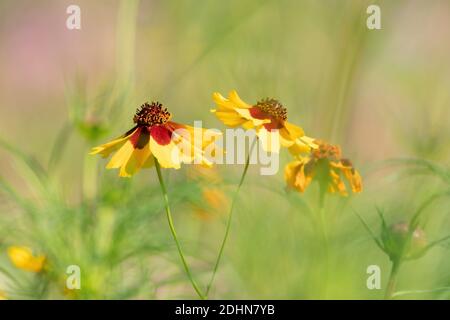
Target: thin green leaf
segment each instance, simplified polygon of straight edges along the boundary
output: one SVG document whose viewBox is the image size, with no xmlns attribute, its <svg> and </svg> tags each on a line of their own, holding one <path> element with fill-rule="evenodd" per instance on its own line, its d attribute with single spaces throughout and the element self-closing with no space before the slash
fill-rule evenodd
<svg viewBox="0 0 450 320">
<path fill-rule="evenodd" d="M 403 295 L 420 294 L 428 293 L 441 292 L 445 292 L 450 291 L 450 287 L 443 287 L 439 288 L 426 290 L 411 290 L 401 291 L 395 292 L 392 296 L 392 297 L 405 296 Z"/>
<path fill-rule="evenodd" d="M 0 147 L 6 151 L 12 156 L 16 159 L 19 160 L 27 166 L 43 184 L 47 179 L 47 173 L 38 161 L 34 158 L 26 154 L 0 138 Z"/>
<path fill-rule="evenodd" d="M 59 131 L 57 135 L 51 151 L 48 163 L 48 169 L 53 169 L 59 164 L 60 160 L 61 159 L 68 140 L 72 131 L 72 125 L 68 122 L 63 125 L 63 126 Z"/>
<path fill-rule="evenodd" d="M 371 229 L 361 216 L 355 211 L 357 210 L 351 209 L 358 218 L 366 230 L 370 235 L 377 245 L 382 251 L 385 251 L 384 247 L 380 240 L 379 240 Z"/>
</svg>

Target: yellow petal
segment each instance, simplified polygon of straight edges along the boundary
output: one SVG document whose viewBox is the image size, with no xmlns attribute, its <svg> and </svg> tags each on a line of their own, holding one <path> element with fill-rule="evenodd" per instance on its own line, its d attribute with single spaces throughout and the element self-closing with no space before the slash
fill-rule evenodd
<svg viewBox="0 0 450 320">
<path fill-rule="evenodd" d="M 228 109 L 233 109 L 235 108 L 235 104 L 221 95 L 220 93 L 216 92 L 214 93 L 213 94 L 213 99 L 217 105 L 223 108 Z"/>
<path fill-rule="evenodd" d="M 119 174 L 121 176 L 127 177 L 132 175 L 139 171 L 144 165 L 149 157 L 152 158 L 151 155 L 149 144 L 147 144 L 141 149 L 136 149 L 135 148 L 127 163 L 122 166 L 120 171 Z"/>
<path fill-rule="evenodd" d="M 278 153 L 280 149 L 280 143 L 279 134 L 278 130 L 269 131 L 264 128 L 262 128 L 256 132 L 259 139 L 261 145 L 264 151 L 269 152 L 274 152 Z"/>
<path fill-rule="evenodd" d="M 249 109 L 236 108 L 235 110 L 240 116 L 246 120 L 251 120 L 254 124 L 254 126 L 261 126 L 264 124 L 269 123 L 272 121 L 269 119 L 257 119 L 251 116 Z"/>
<path fill-rule="evenodd" d="M 298 126 L 292 124 L 286 121 L 285 123 L 284 121 L 284 126 L 289 133 L 292 139 L 295 139 L 304 136 L 304 132 L 302 128 Z"/>
<path fill-rule="evenodd" d="M 337 190 L 341 195 L 346 196 L 348 195 L 345 185 L 343 182 L 341 178 L 337 173 L 332 170 L 330 170 L 331 184 L 330 182 L 331 187 L 331 189 L 330 187 L 331 192 L 335 192 Z"/>
<path fill-rule="evenodd" d="M 179 169 L 181 161 L 180 156 L 180 152 L 172 140 L 168 145 L 161 145 L 156 142 L 153 138 L 150 138 L 150 149 L 152 153 L 159 163 L 163 168 L 172 168 Z"/>
<path fill-rule="evenodd" d="M 309 137 L 305 135 L 298 139 L 303 142 L 303 143 L 307 145 L 312 149 L 318 149 L 319 147 L 320 146 L 316 143 L 316 139 L 314 138 Z"/>
<path fill-rule="evenodd" d="M 232 127 L 236 127 L 242 125 L 247 129 L 261 126 L 266 123 L 270 123 L 271 119 L 257 119 L 252 117 L 249 110 L 252 106 L 241 100 L 236 91 L 231 91 L 229 95 L 229 99 L 224 98 L 221 94 L 217 92 L 213 94 L 213 98 L 216 103 L 219 107 L 218 109 L 212 109 L 211 112 L 215 113 L 218 118 L 226 125 Z M 252 121 L 252 124 L 247 121 Z"/>
<path fill-rule="evenodd" d="M 356 193 L 361 192 L 362 190 L 362 179 L 359 173 L 355 169 L 355 171 L 352 176 L 351 183 L 352 191 Z"/>
<path fill-rule="evenodd" d="M 295 183 L 295 185 L 300 192 L 304 192 L 306 189 L 306 188 L 310 183 L 312 179 L 312 177 L 308 176 L 305 175 L 305 167 L 303 164 L 299 170 L 296 176 Z"/>
<path fill-rule="evenodd" d="M 247 121 L 247 120 L 234 111 L 230 112 L 217 111 L 215 113 L 218 119 L 222 122 L 227 126 L 232 127 L 236 127 L 241 125 Z"/>
<path fill-rule="evenodd" d="M 352 190 L 352 192 L 357 193 L 362 191 L 362 180 L 360 174 L 354 169 L 350 167 L 351 168 L 344 167 L 340 167 L 340 168 L 347 180 L 348 180 Z"/>
<path fill-rule="evenodd" d="M 38 256 L 34 256 L 30 248 L 24 247 L 13 246 L 8 248 L 8 255 L 12 263 L 18 268 L 26 271 L 33 272 L 38 272 L 42 271 L 44 266 L 45 260 L 45 256 L 42 255 Z"/>
<path fill-rule="evenodd" d="M 241 99 L 235 90 L 232 90 L 229 94 L 229 100 L 237 106 L 237 107 L 242 108 L 249 108 L 252 106 L 246 103 L 242 100 Z"/>
<path fill-rule="evenodd" d="M 294 156 L 298 155 L 302 153 L 308 152 L 312 149 L 317 149 L 318 145 L 314 143 L 314 139 L 306 136 L 303 136 L 300 138 L 295 139 L 294 144 L 288 148 L 289 152 Z"/>
<path fill-rule="evenodd" d="M 149 156 L 142 166 L 142 168 L 149 168 L 153 167 L 155 163 L 154 162 L 154 156 L 152 155 L 150 156 Z"/>
<path fill-rule="evenodd" d="M 299 169 L 299 168 L 302 164 L 302 162 L 300 161 L 295 161 L 288 163 L 285 167 L 284 173 L 284 177 L 288 186 L 292 188 L 295 188 L 295 185 L 296 175 Z"/>
<path fill-rule="evenodd" d="M 202 144 L 202 149 L 203 149 L 213 143 L 221 136 L 222 136 L 222 132 L 212 129 L 205 129 L 201 128 L 201 136 L 197 135 L 194 135 L 194 132 L 195 128 L 189 126 L 185 126 L 192 132 L 192 140 L 199 139 L 200 137 Z"/>
<path fill-rule="evenodd" d="M 284 147 L 290 147 L 295 143 L 295 139 L 292 139 L 291 135 L 289 133 L 286 128 L 283 127 L 279 129 L 279 134 L 280 144 Z"/>
<path fill-rule="evenodd" d="M 255 128 L 255 125 L 253 121 L 252 120 L 248 120 L 242 123 L 242 127 L 247 130 Z"/>
<path fill-rule="evenodd" d="M 92 155 L 99 154 L 104 158 L 108 157 L 111 153 L 119 149 L 123 144 L 137 129 L 133 130 L 130 134 L 126 135 L 124 135 L 111 141 L 107 143 L 93 148 L 90 153 Z"/>
<path fill-rule="evenodd" d="M 108 169 L 116 168 L 120 168 L 123 166 L 125 166 L 132 154 L 134 150 L 134 147 L 130 141 L 127 141 L 113 156 L 109 162 L 106 167 Z"/>
</svg>

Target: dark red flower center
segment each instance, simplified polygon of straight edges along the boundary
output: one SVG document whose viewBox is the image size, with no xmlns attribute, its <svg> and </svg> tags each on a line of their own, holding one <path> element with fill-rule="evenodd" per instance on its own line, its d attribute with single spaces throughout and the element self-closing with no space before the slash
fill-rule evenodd
<svg viewBox="0 0 450 320">
<path fill-rule="evenodd" d="M 265 120 L 271 120 L 271 122 L 263 125 L 268 130 L 279 129 L 283 127 L 283 122 L 287 120 L 287 110 L 278 100 L 272 99 L 267 98 L 257 102 L 258 103 L 249 109 L 251 116 L 257 119 Z"/>
<path fill-rule="evenodd" d="M 166 123 L 170 120 L 171 116 L 171 112 L 168 112 L 167 108 L 163 108 L 162 104 L 158 102 L 153 102 L 151 104 L 145 103 L 141 107 L 137 109 L 135 116 L 133 117 L 133 121 L 139 126 L 147 126 L 151 127 L 155 125 L 162 125 Z"/>
<path fill-rule="evenodd" d="M 315 159 L 327 159 L 333 161 L 340 161 L 341 159 L 342 154 L 341 153 L 341 149 L 337 146 L 328 144 L 321 141 L 316 141 L 316 142 L 319 146 L 320 147 L 316 149 L 311 151 L 312 155 Z"/>
</svg>

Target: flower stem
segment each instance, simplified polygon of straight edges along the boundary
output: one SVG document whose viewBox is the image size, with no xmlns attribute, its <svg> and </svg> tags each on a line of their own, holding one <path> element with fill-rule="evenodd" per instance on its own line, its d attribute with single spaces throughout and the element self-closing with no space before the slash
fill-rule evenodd
<svg viewBox="0 0 450 320">
<path fill-rule="evenodd" d="M 185 271 L 194 289 L 198 295 L 200 299 L 205 299 L 195 281 L 194 280 L 185 258 L 175 230 L 171 213 L 167 191 L 165 186 L 161 172 L 161 169 L 157 159 L 154 159 L 157 173 L 160 185 L 163 195 L 165 203 L 166 214 L 169 226 L 173 237 L 177 247 L 178 251 L 180 257 Z"/>
<path fill-rule="evenodd" d="M 324 210 L 326 193 L 326 186 L 321 184 L 319 192 L 319 225 L 322 241 L 322 247 L 324 260 L 324 279 L 323 294 L 325 300 L 328 294 L 329 270 L 329 240 Z"/>
<path fill-rule="evenodd" d="M 82 193 L 84 200 L 88 201 L 92 201 L 96 198 L 97 190 L 97 162 L 90 155 L 86 154 L 84 158 L 83 166 L 82 187 Z"/>
<path fill-rule="evenodd" d="M 206 289 L 205 296 L 207 298 L 211 288 L 217 271 L 222 257 L 225 245 L 227 241 L 232 220 L 233 210 L 239 194 L 239 192 L 244 181 L 249 167 L 250 160 L 250 156 L 253 149 L 254 148 L 250 148 L 250 150 L 246 160 L 245 166 L 237 188 L 234 195 L 231 205 L 226 226 L 224 237 L 222 241 L 218 256 L 216 261 L 210 281 Z"/>
<path fill-rule="evenodd" d="M 397 277 L 399 270 L 400 264 L 402 264 L 398 261 L 393 261 L 389 278 L 386 290 L 384 299 L 388 300 L 392 299 L 394 292 L 396 288 Z"/>
</svg>

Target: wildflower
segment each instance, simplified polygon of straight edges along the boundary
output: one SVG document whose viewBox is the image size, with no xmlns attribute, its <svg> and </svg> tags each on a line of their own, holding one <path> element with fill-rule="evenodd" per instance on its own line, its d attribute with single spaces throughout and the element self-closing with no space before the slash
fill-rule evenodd
<svg viewBox="0 0 450 320">
<path fill-rule="evenodd" d="M 426 208 L 432 204 L 435 200 L 444 196 L 449 196 L 449 191 L 434 194 L 425 201 L 415 212 L 409 222 L 400 222 L 389 225 L 387 223 L 382 210 L 378 208 L 377 209 L 381 222 L 381 233 L 378 237 L 371 229 L 361 216 L 356 211 L 355 213 L 376 244 L 389 258 L 391 262 L 391 270 L 385 294 L 385 299 L 391 299 L 394 295 L 397 278 L 400 268 L 404 261 L 417 259 L 422 257 L 432 248 L 450 239 L 450 234 L 444 237 L 434 241 L 429 242 L 423 229 L 420 225 L 420 218 Z"/>
<path fill-rule="evenodd" d="M 197 166 L 193 165 L 195 166 L 190 166 L 187 170 L 186 175 L 188 179 L 193 181 L 207 185 L 215 185 L 219 184 L 223 182 L 223 178 L 219 172 L 216 167 L 211 168 L 202 166 Z"/>
<path fill-rule="evenodd" d="M 208 166 L 212 165 L 211 161 L 205 156 L 204 149 L 210 145 L 218 134 L 206 134 L 206 129 L 199 129 L 170 121 L 172 114 L 158 102 L 152 102 L 151 104 L 145 103 L 138 109 L 133 119 L 135 126 L 123 135 L 112 141 L 97 147 L 93 148 L 91 154 L 99 154 L 104 157 L 108 157 L 111 153 L 115 152 L 106 167 L 107 169 L 120 168 L 119 176 L 128 177 L 132 175 L 142 168 L 148 168 L 154 166 L 154 157 L 162 167 L 179 169 L 181 163 L 189 163 L 195 160 L 204 165 Z M 200 130 L 200 141 L 195 142 L 196 137 L 195 130 Z"/>
<path fill-rule="evenodd" d="M 217 214 L 225 213 L 226 208 L 229 206 L 229 199 L 219 185 L 223 182 L 223 179 L 219 172 L 216 168 L 207 168 L 200 166 L 190 166 L 187 171 L 187 178 L 195 182 L 199 189 L 199 194 L 200 196 L 198 200 L 192 201 L 192 207 L 197 218 L 204 220 L 219 216 Z"/>
<path fill-rule="evenodd" d="M 382 228 L 381 240 L 385 251 L 391 259 L 393 261 L 400 258 L 409 259 L 415 259 L 420 257 L 425 253 L 428 242 L 424 230 L 419 226 L 410 234 L 411 227 L 409 223 L 403 222 L 400 222 L 393 224 L 388 228 Z"/>
<path fill-rule="evenodd" d="M 204 187 L 201 192 L 203 204 L 194 206 L 195 212 L 198 218 L 203 220 L 207 220 L 214 217 L 219 213 L 225 213 L 224 209 L 228 207 L 229 203 L 229 199 L 225 194 L 220 188 L 210 187 Z"/>
<path fill-rule="evenodd" d="M 186 274 L 199 297 L 204 300 L 202 292 L 196 283 L 184 256 L 173 222 L 167 191 L 160 167 L 180 169 L 180 163 L 195 163 L 210 167 L 213 163 L 207 158 L 206 149 L 210 152 L 210 157 L 220 150 L 215 147 L 214 142 L 219 133 L 192 127 L 170 121 L 172 114 L 158 102 L 146 103 L 137 110 L 133 119 L 135 126 L 119 138 L 100 146 L 93 148 L 91 154 L 99 154 L 106 157 L 115 152 L 106 168 L 120 168 L 119 176 L 128 177 L 135 173 L 141 168 L 155 167 L 163 196 L 167 220 Z"/>
<path fill-rule="evenodd" d="M 313 149 L 308 156 L 304 157 L 298 156 L 296 160 L 286 165 L 285 170 L 285 177 L 288 187 L 304 192 L 314 178 L 324 185 L 330 193 L 338 192 L 342 195 L 347 195 L 347 188 L 343 181 L 344 177 L 350 185 L 352 192 L 362 192 L 362 184 L 360 175 L 354 168 L 350 160 L 342 158 L 341 149 L 337 146 L 331 145 L 321 141 L 315 141 L 318 145 L 318 149 Z"/>
<path fill-rule="evenodd" d="M 35 256 L 30 248 L 26 247 L 16 246 L 10 246 L 7 251 L 9 258 L 14 265 L 18 268 L 26 271 L 33 272 L 37 273 L 42 271 L 45 265 L 46 256 L 42 255 Z"/>
<path fill-rule="evenodd" d="M 254 105 L 250 105 L 240 99 L 236 91 L 232 90 L 229 94 L 228 100 L 219 93 L 214 93 L 213 98 L 219 108 L 211 110 L 226 126 L 235 127 L 241 126 L 245 129 L 255 129 L 257 136 L 261 140 L 262 146 L 266 151 L 278 152 L 280 145 L 289 149 L 290 152 L 295 155 L 304 152 L 308 152 L 311 148 L 315 148 L 314 139 L 305 136 L 303 129 L 287 121 L 287 109 L 277 100 L 268 98 L 261 100 Z M 278 137 L 280 143 L 272 151 L 272 141 Z"/>
</svg>

